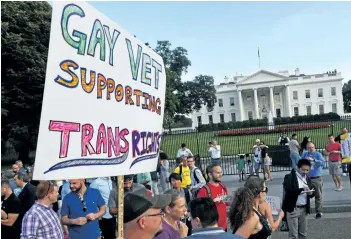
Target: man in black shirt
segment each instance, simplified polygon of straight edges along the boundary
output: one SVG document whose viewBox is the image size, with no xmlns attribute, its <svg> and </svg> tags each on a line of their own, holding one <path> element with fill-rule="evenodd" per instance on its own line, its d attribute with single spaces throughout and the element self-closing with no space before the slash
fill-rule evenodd
<svg viewBox="0 0 351 239">
<path fill-rule="evenodd" d="M 19 217 L 20 209 L 21 205 L 19 200 L 12 191 L 9 181 L 5 178 L 1 183 L 1 232 L 2 230 L 1 237 L 3 239 L 19 239 L 21 230 L 20 226 L 21 220 Z"/>
</svg>

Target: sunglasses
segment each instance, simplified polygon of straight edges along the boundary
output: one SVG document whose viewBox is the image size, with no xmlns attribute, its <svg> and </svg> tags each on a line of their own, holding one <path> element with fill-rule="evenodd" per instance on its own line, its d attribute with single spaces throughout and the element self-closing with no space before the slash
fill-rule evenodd
<svg viewBox="0 0 351 239">
<path fill-rule="evenodd" d="M 86 202 L 85 202 L 84 198 L 81 197 L 79 193 L 78 196 L 81 201 L 83 208 L 82 207 L 83 212 L 86 212 L 87 210 Z"/>
<path fill-rule="evenodd" d="M 261 192 L 268 193 L 268 187 L 266 187 L 264 191 L 263 189 Z"/>
</svg>

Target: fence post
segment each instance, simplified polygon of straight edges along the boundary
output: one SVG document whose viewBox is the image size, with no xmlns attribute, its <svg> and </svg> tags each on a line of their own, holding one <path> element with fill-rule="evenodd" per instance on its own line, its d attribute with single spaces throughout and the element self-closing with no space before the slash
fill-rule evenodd
<svg viewBox="0 0 351 239">
<path fill-rule="evenodd" d="M 198 130 L 196 133 L 197 147 L 197 154 L 200 155 L 199 148 L 199 143 Z"/>
<path fill-rule="evenodd" d="M 334 126 L 333 121 L 331 121 L 332 134 L 334 137 Z"/>
</svg>

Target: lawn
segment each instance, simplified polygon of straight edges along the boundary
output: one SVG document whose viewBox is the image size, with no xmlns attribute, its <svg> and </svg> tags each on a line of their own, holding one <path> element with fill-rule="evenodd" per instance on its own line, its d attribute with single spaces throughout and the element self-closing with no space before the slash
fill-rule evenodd
<svg viewBox="0 0 351 239">
<path fill-rule="evenodd" d="M 257 134 L 241 136 L 218 136 L 214 135 L 219 131 L 215 131 L 211 132 L 189 133 L 169 135 L 165 135 L 162 140 L 161 147 L 162 150 L 167 153 L 170 158 L 176 157 L 177 152 L 182 143 L 186 143 L 188 148 L 192 151 L 193 154 L 199 154 L 204 157 L 208 155 L 207 151 L 209 142 L 213 139 L 217 140 L 217 142 L 221 147 L 222 155 L 233 155 L 241 153 L 244 154 L 253 152 L 252 148 L 256 139 L 263 140 L 268 145 L 278 145 L 278 139 L 281 133 L 261 134 Z M 316 148 L 324 148 L 327 141 L 328 134 L 334 134 L 335 137 L 339 132 L 342 127 L 351 128 L 351 120 L 345 120 L 343 121 L 334 121 L 330 127 L 292 132 L 286 132 L 290 138 L 292 133 L 296 133 L 298 136 L 298 141 L 301 142 L 304 136 L 310 136 L 312 141 L 315 143 Z"/>
</svg>

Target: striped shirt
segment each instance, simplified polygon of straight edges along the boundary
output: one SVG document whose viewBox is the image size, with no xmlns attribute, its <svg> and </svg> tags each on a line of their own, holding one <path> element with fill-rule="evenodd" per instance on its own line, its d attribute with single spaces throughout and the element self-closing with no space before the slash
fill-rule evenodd
<svg viewBox="0 0 351 239">
<path fill-rule="evenodd" d="M 63 239 L 64 237 L 63 231 L 60 222 L 58 215 L 53 211 L 52 207 L 47 207 L 36 202 L 25 215 L 22 222 L 22 228 L 21 239 Z"/>
</svg>

